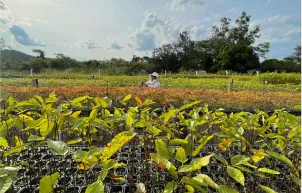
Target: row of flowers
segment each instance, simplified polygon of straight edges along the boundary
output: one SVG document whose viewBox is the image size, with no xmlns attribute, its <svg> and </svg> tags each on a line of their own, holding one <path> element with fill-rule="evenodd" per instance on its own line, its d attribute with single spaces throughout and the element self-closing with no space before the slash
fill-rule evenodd
<svg viewBox="0 0 302 193">
<path fill-rule="evenodd" d="M 22 100 L 37 95 L 44 97 L 48 96 L 53 90 L 61 100 L 73 99 L 74 98 L 85 95 L 102 97 L 103 96 L 107 96 L 112 99 L 114 103 L 118 104 L 118 101 L 122 100 L 128 93 L 139 97 L 142 99 L 150 98 L 151 99 L 161 106 L 169 106 L 167 105 L 179 106 L 192 101 L 200 100 L 204 104 L 208 104 L 211 109 L 223 108 L 226 109 L 250 109 L 271 110 L 284 108 L 291 109 L 295 106 L 301 104 L 301 93 L 295 92 L 256 92 L 246 91 L 230 92 L 219 90 L 192 89 L 174 88 L 161 88 L 155 89 L 132 87 L 122 87 L 124 88 L 112 87 L 86 86 L 60 87 L 42 87 L 38 88 L 30 87 L 2 86 L 0 90 L 5 91 L 18 100 Z"/>
</svg>

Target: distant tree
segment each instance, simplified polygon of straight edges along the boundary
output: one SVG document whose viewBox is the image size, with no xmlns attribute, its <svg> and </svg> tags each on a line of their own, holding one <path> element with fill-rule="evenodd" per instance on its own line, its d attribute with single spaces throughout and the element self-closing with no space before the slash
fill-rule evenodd
<svg viewBox="0 0 302 193">
<path fill-rule="evenodd" d="M 280 71 L 282 70 L 283 62 L 283 61 L 276 59 L 270 59 L 263 61 L 261 64 L 261 69 L 260 67 L 261 72 L 269 72 Z"/>
<path fill-rule="evenodd" d="M 152 55 L 152 59 L 151 59 L 148 61 L 154 65 L 154 70 L 159 71 L 168 70 L 166 71 L 178 72 L 178 71 L 180 68 L 180 61 L 174 48 L 172 44 L 165 44 L 158 48 L 155 48 Z"/>
<path fill-rule="evenodd" d="M 301 45 L 297 45 L 294 50 L 295 50 L 293 54 L 294 61 L 298 64 L 301 65 Z"/>
<path fill-rule="evenodd" d="M 270 49 L 270 43 L 268 42 L 264 42 L 266 43 L 260 44 L 256 47 L 254 49 L 255 51 L 258 55 L 258 57 L 264 59 L 262 60 L 266 60 L 267 59 L 267 55 Z"/>
<path fill-rule="evenodd" d="M 55 53 L 53 54 L 57 57 L 55 58 L 61 58 L 65 57 L 65 55 L 60 53 Z"/>
<path fill-rule="evenodd" d="M 219 68 L 223 70 L 230 70 L 242 73 L 247 73 L 248 70 L 259 69 L 260 65 L 258 56 L 257 55 L 251 47 L 244 45 L 230 45 L 223 48 L 222 48 L 218 57 L 218 60 Z"/>
<path fill-rule="evenodd" d="M 212 39 L 217 39 L 226 44 L 234 44 L 250 46 L 256 41 L 256 39 L 260 37 L 260 27 L 261 26 L 257 25 L 253 28 L 251 28 L 250 23 L 250 18 L 252 17 L 247 15 L 246 12 L 242 12 L 242 15 L 235 21 L 235 25 L 231 27 L 231 19 L 225 17 L 221 19 L 221 25 L 220 27 L 214 26 L 212 28 Z"/>
<path fill-rule="evenodd" d="M 45 59 L 45 52 L 39 49 L 34 49 L 31 51 L 38 54 L 38 56 L 36 57 L 43 59 Z"/>
<path fill-rule="evenodd" d="M 197 53 L 195 49 L 195 42 L 192 40 L 190 38 L 187 32 L 188 31 L 185 31 L 180 33 L 178 39 L 172 44 L 179 60 L 180 60 L 181 67 L 182 67 L 187 70 L 192 69 L 198 69 L 198 66 Z"/>
</svg>

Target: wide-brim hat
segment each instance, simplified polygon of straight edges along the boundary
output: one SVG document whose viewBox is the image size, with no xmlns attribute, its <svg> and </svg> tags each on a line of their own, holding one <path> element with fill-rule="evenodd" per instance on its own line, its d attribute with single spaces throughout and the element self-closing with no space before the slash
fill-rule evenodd
<svg viewBox="0 0 302 193">
<path fill-rule="evenodd" d="M 154 76 L 158 79 L 159 75 L 158 73 L 154 72 L 153 73 L 149 75 Z"/>
</svg>

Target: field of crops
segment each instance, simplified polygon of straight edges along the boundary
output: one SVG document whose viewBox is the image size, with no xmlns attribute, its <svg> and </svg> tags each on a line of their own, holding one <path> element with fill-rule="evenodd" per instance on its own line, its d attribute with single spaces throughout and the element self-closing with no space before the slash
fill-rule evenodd
<svg viewBox="0 0 302 193">
<path fill-rule="evenodd" d="M 201 75 L 197 77 L 193 76 L 187 78 L 182 75 L 176 75 L 165 77 L 160 77 L 161 88 L 175 88 L 198 89 L 205 89 L 228 90 L 228 84 L 233 80 L 234 82 L 233 87 L 235 91 L 274 91 L 297 92 L 301 91 L 301 74 L 284 74 L 270 73 L 268 74 L 261 74 L 260 76 L 240 75 L 229 76 L 215 75 Z M 21 78 L 0 78 L 0 85 L 23 86 L 31 86 L 32 82 L 31 83 L 32 78 L 38 78 L 39 82 L 39 86 L 44 87 L 69 86 L 91 85 L 94 86 L 105 86 L 116 87 L 133 86 L 135 87 L 142 82 L 147 81 L 148 76 L 94 76 L 93 80 L 91 75 L 67 74 L 52 75 L 48 74 L 40 74 L 33 77 Z"/>
<path fill-rule="evenodd" d="M 169 193 L 176 192 L 217 192 L 222 193 L 255 192 L 300 192 L 301 180 L 301 118 L 278 109 L 272 114 L 260 111 L 253 113 L 243 112 L 227 114 L 220 110 L 210 111 L 207 106 L 200 105 L 200 101 L 193 102 L 176 108 L 170 107 L 161 112 L 152 106 L 157 106 L 152 100 L 128 95 L 121 99 L 117 108 L 109 97 L 93 97 L 83 96 L 64 102 L 51 93 L 48 97 L 36 96 L 20 102 L 11 97 L 1 100 L 1 112 L 0 139 L 1 181 L 0 192 L 16 192 L 20 193 L 35 192 L 70 192 L 74 193 L 83 192 L 87 193 L 104 192 L 134 192 L 138 193 L 161 192 Z"/>
</svg>

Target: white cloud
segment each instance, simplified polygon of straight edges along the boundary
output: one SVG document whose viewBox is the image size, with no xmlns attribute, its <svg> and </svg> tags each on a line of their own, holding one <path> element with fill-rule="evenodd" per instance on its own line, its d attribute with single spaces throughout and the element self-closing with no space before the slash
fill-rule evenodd
<svg viewBox="0 0 302 193">
<path fill-rule="evenodd" d="M 0 15 L 0 20 L 1 26 L 4 25 L 6 27 L 10 26 L 10 25 L 12 22 L 12 18 L 10 16 Z"/>
<path fill-rule="evenodd" d="M 286 35 L 287 36 L 297 35 L 301 34 L 301 28 L 295 28 L 297 29 L 292 29 L 287 32 Z"/>
<path fill-rule="evenodd" d="M 172 0 L 170 7 L 170 10 L 173 11 L 178 11 L 182 12 L 186 10 L 188 8 L 190 8 L 195 9 L 193 8 L 201 6 L 205 3 L 204 2 L 203 0 Z"/>
<path fill-rule="evenodd" d="M 141 25 L 131 36 L 129 41 L 128 46 L 135 49 L 139 51 L 145 51 L 150 50 L 161 45 L 165 43 L 170 43 L 178 37 L 181 32 L 186 31 L 188 32 L 192 39 L 196 40 L 200 39 L 205 36 L 206 30 L 204 26 L 199 23 L 201 22 L 196 21 L 192 21 L 188 23 L 184 23 L 179 21 L 175 19 L 171 19 L 166 21 L 161 20 L 156 14 L 152 13 L 147 13 L 144 20 L 143 20 Z"/>
<path fill-rule="evenodd" d="M 240 10 L 238 8 L 232 7 L 232 8 L 227 10 L 227 12 L 238 12 Z"/>
<path fill-rule="evenodd" d="M 115 42 L 116 43 L 111 44 L 110 48 L 108 49 L 112 48 L 110 49 L 119 50 L 120 50 L 124 48 L 125 47 L 123 47 Z"/>
<path fill-rule="evenodd" d="M 267 41 L 271 43 L 285 43 L 291 41 L 295 41 L 300 38 L 301 28 L 295 26 L 300 26 L 300 21 L 301 23 L 300 16 L 298 15 L 277 15 L 275 16 L 274 16 L 255 21 L 251 23 L 251 27 L 253 27 L 257 25 L 260 25 L 260 30 L 261 36 L 256 42 L 256 44 L 261 43 L 265 41 Z"/>
<path fill-rule="evenodd" d="M 0 0 L 0 9 L 1 13 L 5 13 L 3 12 L 7 13 L 10 13 L 10 9 L 6 6 L 4 2 Z"/>
<path fill-rule="evenodd" d="M 72 48 L 79 48 L 94 49 L 100 48 L 100 46 L 97 42 L 90 40 L 86 40 L 88 41 L 78 41 L 71 44 L 64 44 L 64 46 Z"/>
<path fill-rule="evenodd" d="M 46 24 L 47 22 L 38 18 L 31 18 L 25 17 L 21 17 L 20 19 L 16 21 L 17 24 L 22 26 L 26 26 L 30 27 L 36 24 Z"/>
</svg>

